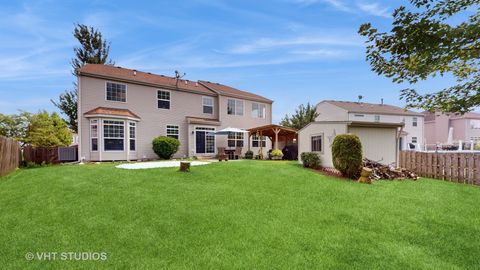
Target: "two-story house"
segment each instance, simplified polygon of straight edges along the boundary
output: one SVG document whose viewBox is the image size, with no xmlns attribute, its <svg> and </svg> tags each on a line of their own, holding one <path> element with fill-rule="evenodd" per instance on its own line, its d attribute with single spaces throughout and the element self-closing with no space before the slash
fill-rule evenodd
<svg viewBox="0 0 480 270">
<path fill-rule="evenodd" d="M 168 136 L 179 139 L 181 145 L 174 157 L 199 156 L 213 157 L 217 152 L 217 147 L 242 147 L 245 153 L 249 143 L 253 151 L 258 151 L 260 143 L 269 148 L 271 144 L 269 140 L 252 136 L 250 143 L 245 133 L 233 133 L 227 136 L 215 135 L 214 132 L 229 127 L 244 129 L 270 124 L 272 120 L 272 101 L 261 96 L 216 83 L 205 81 L 191 81 L 108 65 L 88 64 L 77 70 L 78 84 L 79 156 L 81 160 L 94 161 L 151 159 L 158 158 L 152 149 L 152 140 L 159 136 Z"/>
<path fill-rule="evenodd" d="M 419 149 L 423 143 L 424 134 L 423 129 L 423 114 L 411 111 L 395 106 L 384 104 L 373 104 L 369 103 L 326 100 L 317 104 L 316 109 L 318 115 L 315 121 L 299 131 L 299 153 L 306 152 L 318 152 L 322 162 L 322 166 L 332 166 L 330 147 L 334 137 L 338 134 L 351 133 L 357 134 L 362 142 L 365 157 L 387 164 L 398 162 L 398 156 L 399 150 L 405 149 L 413 147 Z"/>
<path fill-rule="evenodd" d="M 425 112 L 425 132 L 426 144 L 431 148 L 438 144 L 451 144 L 455 141 L 471 142 L 470 141 L 476 142 L 480 141 L 480 114 L 472 112 L 463 114 L 446 114 L 438 112 L 434 113 Z"/>
</svg>

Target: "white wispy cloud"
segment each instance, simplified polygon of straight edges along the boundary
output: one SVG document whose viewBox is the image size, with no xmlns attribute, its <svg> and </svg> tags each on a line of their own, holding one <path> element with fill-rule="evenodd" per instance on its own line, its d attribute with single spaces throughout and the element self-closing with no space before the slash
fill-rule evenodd
<svg viewBox="0 0 480 270">
<path fill-rule="evenodd" d="M 378 3 L 357 3 L 358 8 L 362 11 L 372 15 L 388 18 L 392 16 L 391 15 L 388 8 L 381 7 Z"/>
<path fill-rule="evenodd" d="M 294 2 L 303 6 L 309 6 L 315 4 L 324 4 L 329 6 L 337 10 L 350 13 L 359 14 L 365 14 L 370 15 L 387 18 L 391 17 L 388 7 L 382 7 L 379 3 L 371 2 L 365 2 L 351 1 L 349 2 L 345 0 L 293 0 Z"/>
<path fill-rule="evenodd" d="M 329 36 L 324 36 L 306 35 L 290 38 L 281 39 L 267 38 L 262 38 L 246 43 L 234 46 L 234 47 L 227 51 L 236 54 L 244 54 L 255 53 L 261 51 L 270 50 L 278 48 L 287 47 L 301 46 L 306 45 L 322 45 L 345 46 L 360 46 L 362 45 L 361 41 L 357 38 L 350 37 L 352 38 Z"/>
</svg>

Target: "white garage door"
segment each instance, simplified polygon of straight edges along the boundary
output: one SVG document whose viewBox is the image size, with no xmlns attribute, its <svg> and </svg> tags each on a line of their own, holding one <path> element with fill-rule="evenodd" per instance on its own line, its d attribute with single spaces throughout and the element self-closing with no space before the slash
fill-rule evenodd
<svg viewBox="0 0 480 270">
<path fill-rule="evenodd" d="M 358 135 L 362 143 L 364 157 L 376 161 L 386 164 L 396 162 L 396 128 L 389 128 L 367 127 L 349 127 L 349 132 Z"/>
</svg>

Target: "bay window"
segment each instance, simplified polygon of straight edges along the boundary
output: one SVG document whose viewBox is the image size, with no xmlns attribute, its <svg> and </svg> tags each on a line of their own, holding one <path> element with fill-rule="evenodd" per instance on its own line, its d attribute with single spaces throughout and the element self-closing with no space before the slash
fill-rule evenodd
<svg viewBox="0 0 480 270">
<path fill-rule="evenodd" d="M 134 122 L 129 122 L 129 147 L 130 151 L 136 151 L 136 123 Z"/>
<path fill-rule="evenodd" d="M 104 150 L 107 151 L 124 151 L 124 125 L 125 125 L 124 121 L 118 120 L 103 120 Z"/>
<path fill-rule="evenodd" d="M 98 120 L 91 120 L 90 123 L 90 129 L 91 147 L 91 151 L 98 151 Z"/>
</svg>

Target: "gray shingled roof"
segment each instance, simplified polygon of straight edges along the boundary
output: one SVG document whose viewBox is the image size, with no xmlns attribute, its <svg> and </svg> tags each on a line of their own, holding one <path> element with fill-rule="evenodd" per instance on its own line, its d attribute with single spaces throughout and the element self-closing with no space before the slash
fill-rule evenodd
<svg viewBox="0 0 480 270">
<path fill-rule="evenodd" d="M 385 114 L 402 115 L 423 116 L 422 113 L 412 111 L 396 106 L 384 104 L 376 104 L 361 102 L 338 101 L 332 100 L 323 101 L 344 109 L 349 112 L 358 113 L 370 113 Z"/>
</svg>

